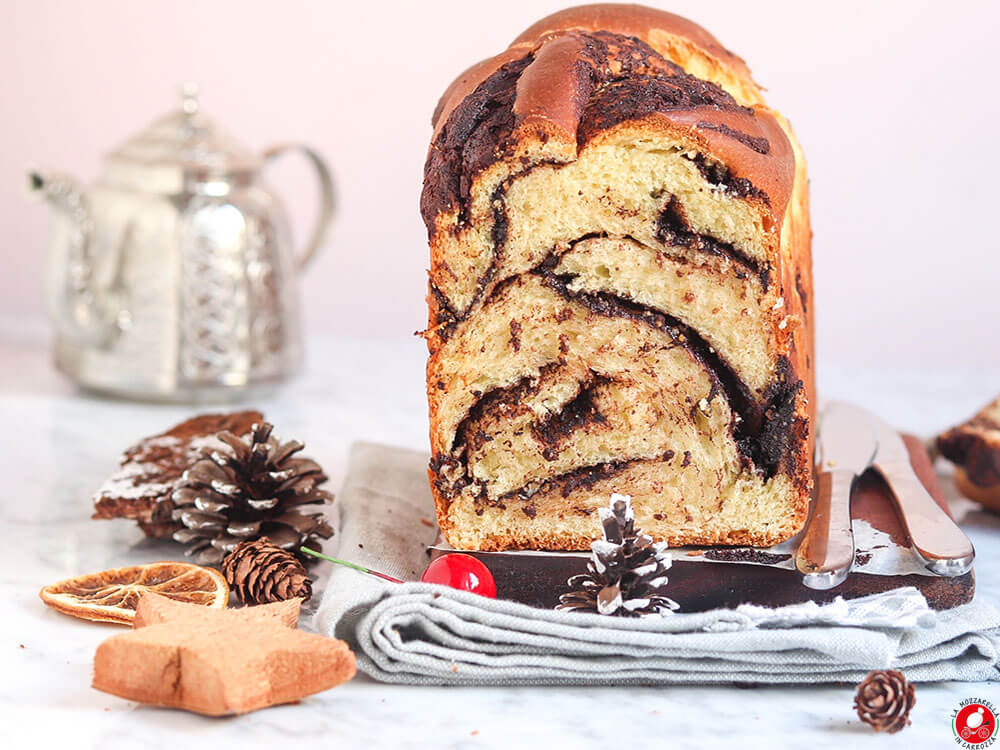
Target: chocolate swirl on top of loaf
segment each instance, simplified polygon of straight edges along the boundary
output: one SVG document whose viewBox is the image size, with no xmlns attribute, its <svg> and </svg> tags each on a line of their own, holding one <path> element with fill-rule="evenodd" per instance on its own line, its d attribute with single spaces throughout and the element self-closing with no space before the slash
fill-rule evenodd
<svg viewBox="0 0 1000 750">
<path fill-rule="evenodd" d="M 470 185 L 477 174 L 510 155 L 518 128 L 530 115 L 541 115 L 565 128 L 581 146 L 596 135 L 623 122 L 654 114 L 704 109 L 730 113 L 752 125 L 755 114 L 713 83 L 693 77 L 636 38 L 604 31 L 591 33 L 569 32 L 545 41 L 537 50 L 505 64 L 490 75 L 450 113 L 432 142 L 425 165 L 421 212 L 430 236 L 435 232 L 435 218 L 440 212 L 458 209 L 461 223 L 466 217 Z M 720 132 L 751 148 L 762 156 L 769 153 L 768 139 L 714 120 L 705 112 L 695 127 Z"/>
<path fill-rule="evenodd" d="M 447 123 L 439 132 L 431 146 L 425 167 L 424 187 L 421 198 L 421 212 L 429 231 L 434 225 L 434 218 L 440 212 L 460 207 L 460 222 L 465 220 L 464 211 L 467 205 L 473 177 L 499 158 L 502 153 L 505 138 L 512 132 L 514 123 L 513 104 L 516 97 L 516 86 L 521 73 L 532 61 L 532 55 L 526 55 L 520 59 L 508 63 L 489 76 L 448 119 Z"/>
</svg>

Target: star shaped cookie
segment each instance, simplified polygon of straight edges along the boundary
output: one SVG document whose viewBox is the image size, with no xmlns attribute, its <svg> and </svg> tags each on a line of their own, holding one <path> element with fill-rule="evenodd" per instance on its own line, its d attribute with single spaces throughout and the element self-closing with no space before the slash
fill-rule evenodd
<svg viewBox="0 0 1000 750">
<path fill-rule="evenodd" d="M 355 658 L 345 642 L 297 630 L 301 599 L 239 609 L 219 610 L 174 601 L 156 594 L 145 594 L 137 605 L 134 630 L 104 640 L 95 654 L 93 686 L 102 691 L 134 701 L 216 716 L 244 713 L 269 706 L 292 702 L 350 680 L 355 674 Z"/>
</svg>

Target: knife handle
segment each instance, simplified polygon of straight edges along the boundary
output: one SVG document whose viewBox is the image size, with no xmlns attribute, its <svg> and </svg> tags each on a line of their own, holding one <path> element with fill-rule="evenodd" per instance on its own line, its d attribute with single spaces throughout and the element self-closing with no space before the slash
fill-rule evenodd
<svg viewBox="0 0 1000 750">
<path fill-rule="evenodd" d="M 914 551 L 922 558 L 928 569 L 939 575 L 951 577 L 965 574 L 971 568 L 975 553 L 972 543 L 959 527 L 936 502 L 913 471 L 909 463 L 893 462 L 880 462 L 876 460 L 873 466 L 887 482 Z"/>
<path fill-rule="evenodd" d="M 856 476 L 851 470 L 820 471 L 817 480 L 817 492 L 813 510 L 813 514 L 796 553 L 796 567 L 803 576 L 803 584 L 811 588 L 824 590 L 834 588 L 844 581 L 852 568 L 855 552 L 850 512 L 850 502 L 851 492 Z"/>
</svg>

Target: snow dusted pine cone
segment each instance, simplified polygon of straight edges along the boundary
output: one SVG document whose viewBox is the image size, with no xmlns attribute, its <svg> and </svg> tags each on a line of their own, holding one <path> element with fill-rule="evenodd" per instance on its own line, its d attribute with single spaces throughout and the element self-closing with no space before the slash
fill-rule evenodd
<svg viewBox="0 0 1000 750">
<path fill-rule="evenodd" d="M 227 432 L 219 433 L 218 438 L 227 448 L 213 451 L 186 470 L 171 497 L 158 502 L 156 518 L 179 520 L 185 526 L 173 535 L 174 540 L 188 545 L 188 555 L 195 555 L 200 564 L 218 564 L 243 541 L 267 537 L 274 545 L 297 554 L 301 545 L 320 550 L 319 538 L 329 539 L 334 531 L 320 511 L 304 512 L 303 507 L 330 503 L 334 496 L 318 487 L 328 479 L 319 464 L 311 459 L 294 456 L 305 446 L 299 441 L 280 442 L 272 436 L 273 425 L 263 422 L 253 426 L 247 441 Z"/>
<path fill-rule="evenodd" d="M 599 509 L 605 539 L 592 543 L 592 556 L 588 563 L 588 572 L 569 579 L 568 585 L 580 589 L 561 596 L 557 609 L 634 617 L 670 613 L 678 608 L 678 603 L 655 592 L 667 582 L 666 572 L 672 561 L 666 543 L 653 543 L 651 538 L 635 528 L 634 517 L 629 496 L 614 494 L 610 500 L 610 507 Z"/>
</svg>

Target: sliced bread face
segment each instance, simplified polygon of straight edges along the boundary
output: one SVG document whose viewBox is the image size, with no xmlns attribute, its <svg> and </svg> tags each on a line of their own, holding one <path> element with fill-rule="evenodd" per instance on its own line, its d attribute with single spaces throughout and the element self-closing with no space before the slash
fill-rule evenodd
<svg viewBox="0 0 1000 750">
<path fill-rule="evenodd" d="M 468 549 L 584 549 L 601 534 L 596 512 L 612 491 L 631 494 L 637 520 L 647 533 L 673 544 L 772 544 L 794 535 L 805 521 L 811 489 L 812 344 L 807 305 L 811 275 L 803 165 L 787 124 L 757 102 L 740 102 L 720 86 L 687 73 L 679 64 L 677 38 L 705 46 L 669 15 L 653 12 L 643 35 L 626 9 L 601 16 L 604 28 L 588 28 L 579 15 L 564 28 L 553 28 L 468 71 L 442 99 L 426 168 L 422 207 L 431 245 L 428 387 L 432 457 L 429 473 L 441 527 L 452 546 Z M 738 94 L 749 85 L 734 62 L 720 62 L 721 81 Z"/>
</svg>

